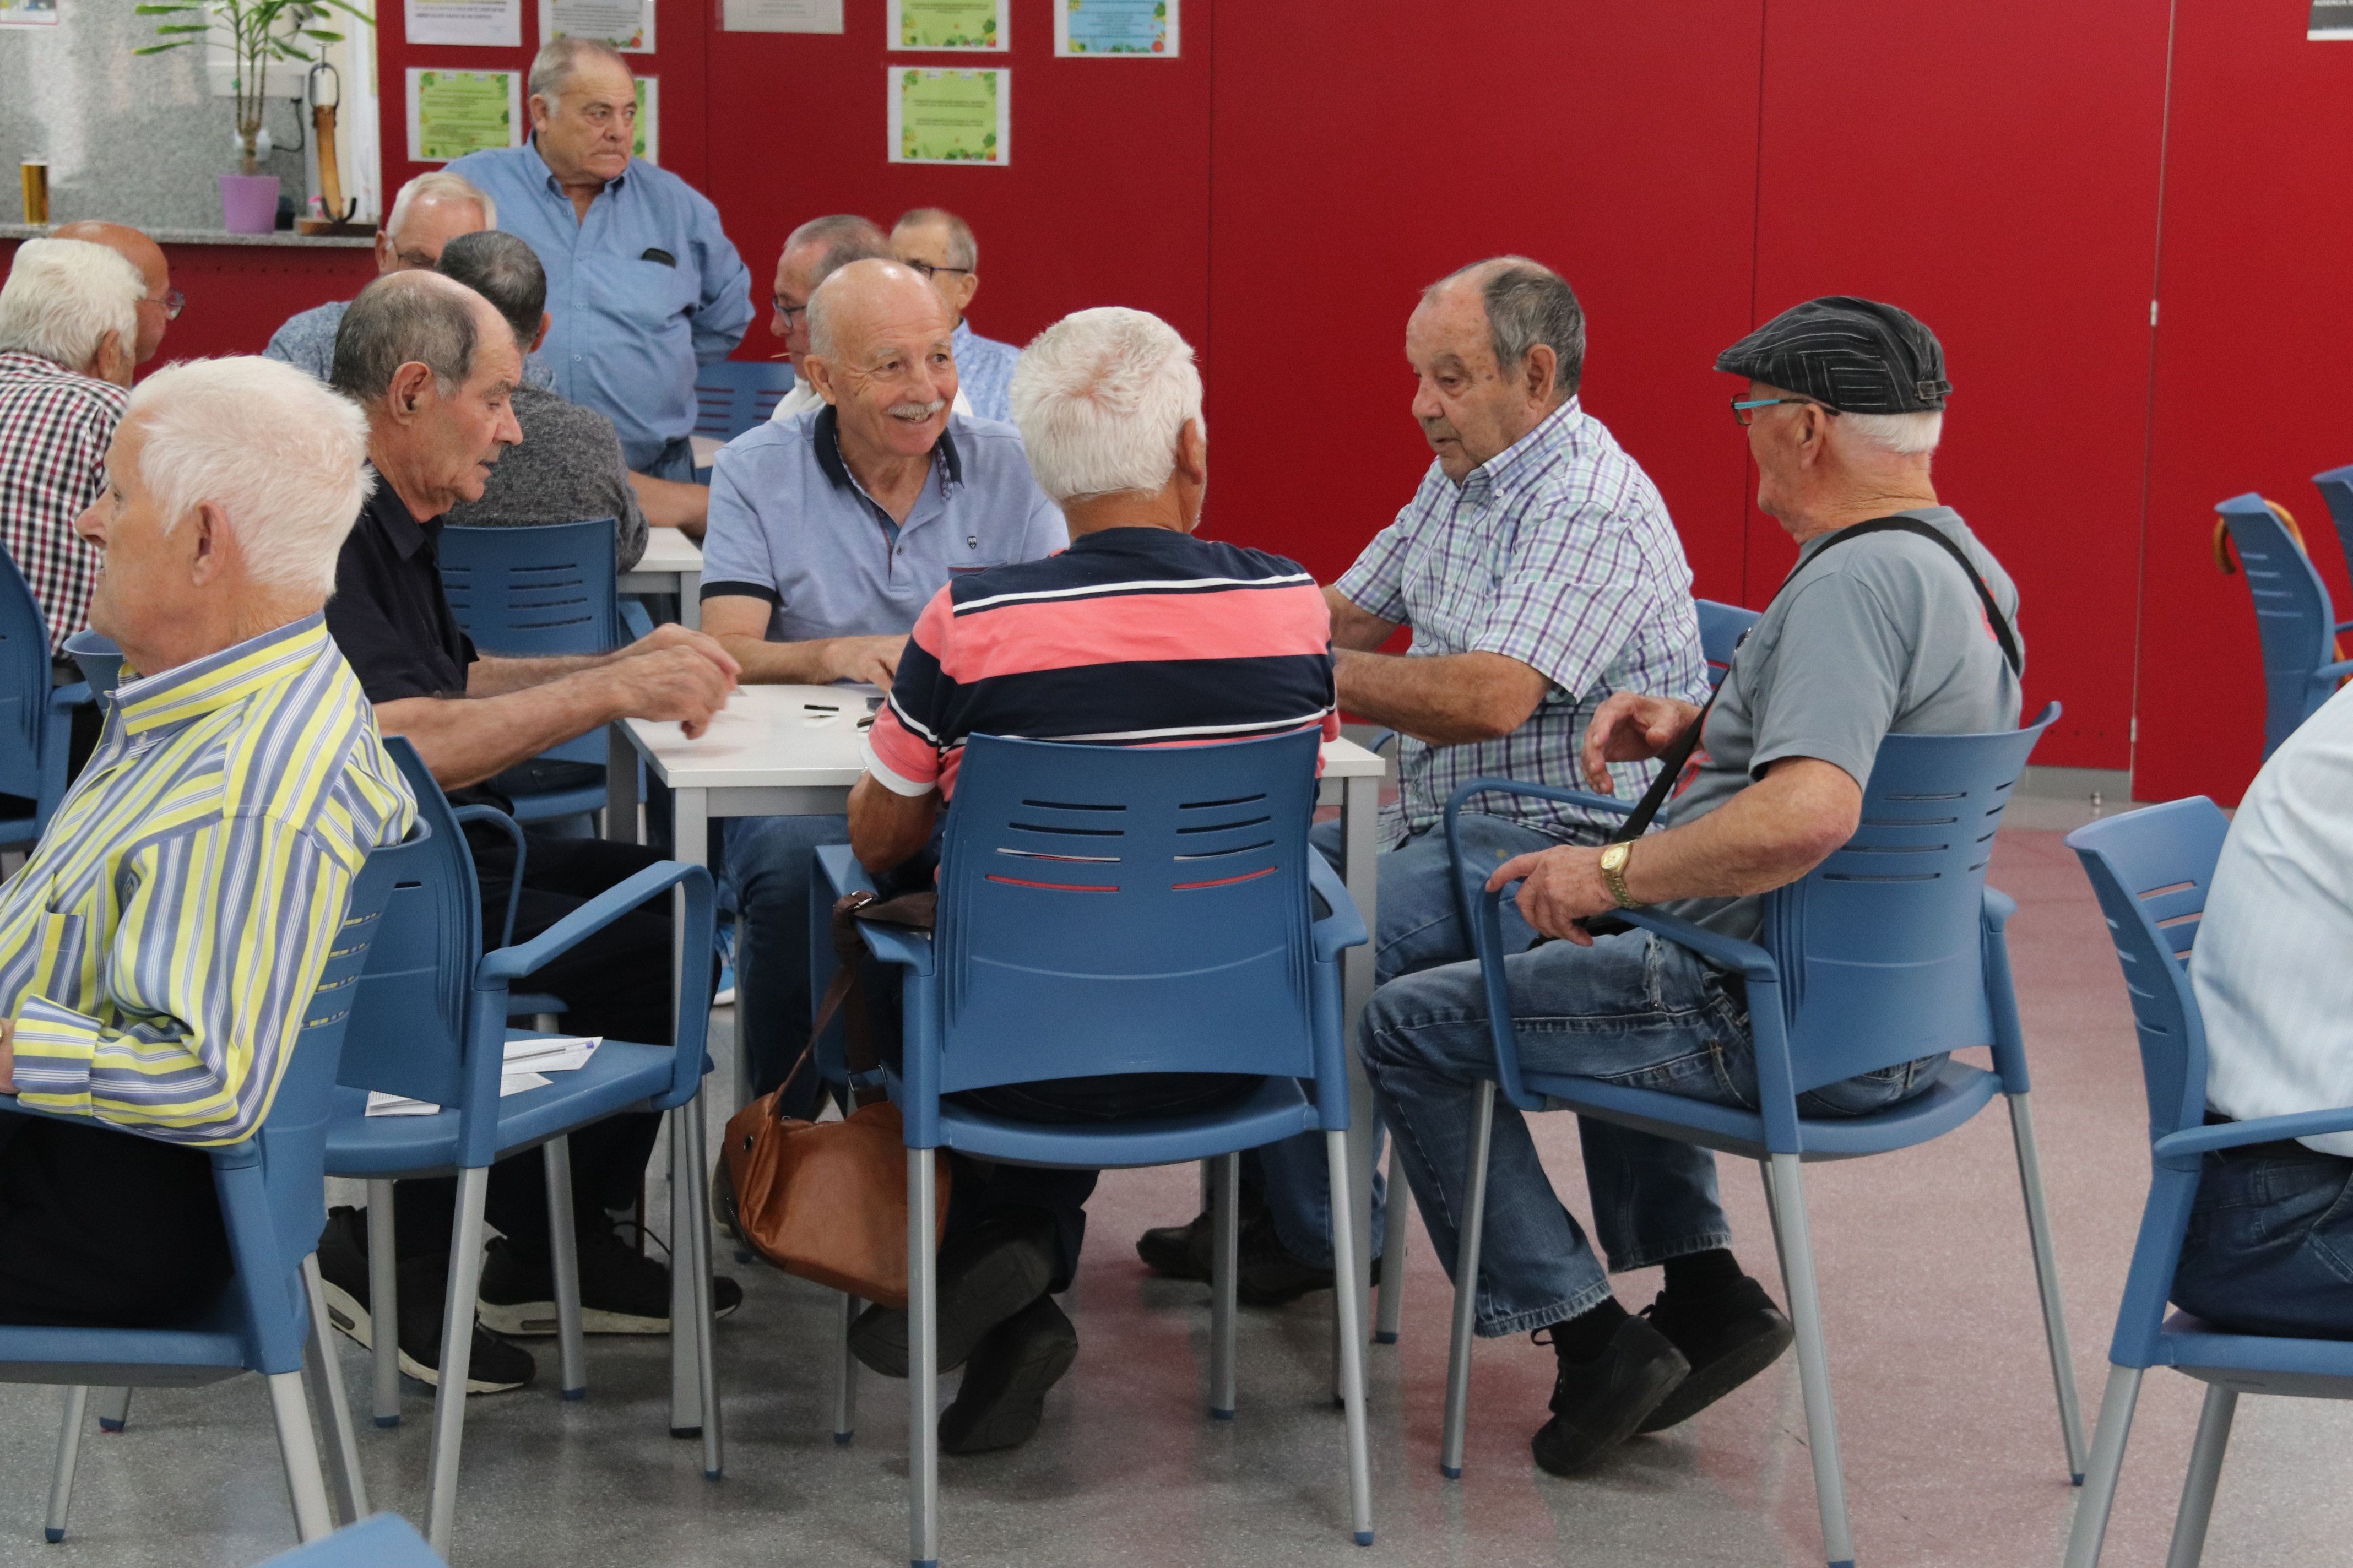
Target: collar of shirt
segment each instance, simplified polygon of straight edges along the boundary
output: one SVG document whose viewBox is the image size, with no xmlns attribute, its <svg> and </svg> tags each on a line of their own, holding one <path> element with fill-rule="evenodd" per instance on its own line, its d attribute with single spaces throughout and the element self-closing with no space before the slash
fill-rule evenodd
<svg viewBox="0 0 2353 1568">
<path fill-rule="evenodd" d="M 109 718 L 124 738 L 142 737 L 165 727 L 182 724 L 219 710 L 286 676 L 290 670 L 307 667 L 326 639 L 322 612 L 308 616 L 155 675 L 126 681 L 117 689 Z"/>
<path fill-rule="evenodd" d="M 382 523 L 386 536 L 403 560 L 412 559 L 424 545 L 438 538 L 443 520 L 439 517 L 425 520 L 417 519 L 392 486 L 378 474 L 376 488 L 364 509 L 374 513 Z"/>
<path fill-rule="evenodd" d="M 863 500 L 894 539 L 902 526 L 859 483 L 848 467 L 839 447 L 838 409 L 828 403 L 817 413 L 813 432 L 815 456 L 822 472 L 836 489 L 851 491 Z M 951 432 L 944 426 L 933 451 L 933 471 L 937 479 L 937 496 L 944 503 L 963 482 L 963 465 Z M 913 526 L 929 516 L 920 499 L 914 510 L 911 510 L 906 526 Z"/>
<path fill-rule="evenodd" d="M 1461 485 L 1461 499 L 1478 505 L 1493 500 L 1508 503 L 1521 489 L 1546 472 L 1550 459 L 1561 452 L 1573 450 L 1583 432 L 1584 419 L 1577 396 L 1572 395 L 1510 447 L 1470 472 Z"/>
<path fill-rule="evenodd" d="M 80 383 L 95 388 L 112 388 L 114 384 L 89 377 L 39 355 L 19 352 L 0 353 L 0 374 L 31 379 Z"/>
</svg>

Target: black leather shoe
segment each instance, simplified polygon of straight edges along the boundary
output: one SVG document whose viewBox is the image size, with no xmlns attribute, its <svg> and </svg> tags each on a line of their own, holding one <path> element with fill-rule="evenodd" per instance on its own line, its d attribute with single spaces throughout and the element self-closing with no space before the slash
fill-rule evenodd
<svg viewBox="0 0 2353 1568">
<path fill-rule="evenodd" d="M 987 1332 L 1044 1295 L 1051 1279 L 1054 1263 L 1054 1229 L 1050 1218 L 1032 1211 L 1016 1211 L 995 1216 L 941 1247 L 937 1263 L 937 1369 L 944 1373 L 963 1364 Z M 849 1347 L 861 1363 L 885 1376 L 908 1376 L 911 1322 L 907 1310 L 875 1305 L 864 1311 L 850 1328 Z"/>
<path fill-rule="evenodd" d="M 1187 1225 L 1150 1228 L 1136 1241 L 1136 1252 L 1143 1262 L 1155 1273 L 1170 1279 L 1208 1283 L 1212 1277 L 1213 1216 L 1205 1210 Z"/>
<path fill-rule="evenodd" d="M 1535 1462 L 1547 1473 L 1567 1476 L 1587 1468 L 1633 1434 L 1647 1416 L 1691 1373 L 1691 1364 L 1681 1352 L 1645 1319 L 1637 1315 L 1621 1324 L 1602 1353 L 1588 1363 L 1561 1362 L 1550 1406 L 1555 1415 L 1532 1439 Z"/>
<path fill-rule="evenodd" d="M 1044 1395 L 1071 1368 L 1079 1346 L 1075 1328 L 1050 1296 L 1041 1296 L 986 1335 L 972 1352 L 956 1399 L 939 1418 L 939 1448 L 949 1454 L 976 1454 L 1019 1446 L 1035 1434 L 1041 1421 Z"/>
<path fill-rule="evenodd" d="M 1744 1275 L 1736 1285 L 1692 1300 L 1662 1292 L 1642 1314 L 1691 1363 L 1691 1374 L 1647 1415 L 1636 1430 L 1646 1433 L 1662 1430 L 1684 1421 L 1770 1366 L 1793 1343 L 1793 1326 L 1755 1279 Z"/>
</svg>

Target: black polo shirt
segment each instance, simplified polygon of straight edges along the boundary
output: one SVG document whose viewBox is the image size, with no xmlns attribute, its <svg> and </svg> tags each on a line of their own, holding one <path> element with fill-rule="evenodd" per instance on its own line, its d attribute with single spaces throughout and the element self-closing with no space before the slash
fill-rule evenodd
<svg viewBox="0 0 2353 1568">
<path fill-rule="evenodd" d="M 436 552 L 443 519 L 417 520 L 387 482 L 380 479 L 339 554 L 335 592 L 325 608 L 326 626 L 374 704 L 420 697 L 459 697 L 467 690 L 467 670 L 477 656 L 473 645 L 456 622 L 443 589 Z"/>
</svg>

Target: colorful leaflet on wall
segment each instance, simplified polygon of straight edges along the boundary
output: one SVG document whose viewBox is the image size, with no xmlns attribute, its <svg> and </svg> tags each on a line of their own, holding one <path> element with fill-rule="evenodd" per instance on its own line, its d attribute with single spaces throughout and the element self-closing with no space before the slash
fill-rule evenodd
<svg viewBox="0 0 2353 1568">
<path fill-rule="evenodd" d="M 655 50 L 655 6 L 652 0 L 539 0 L 539 25 L 543 42 L 560 35 L 601 39 L 624 53 L 649 53 Z"/>
<path fill-rule="evenodd" d="M 522 73 L 510 71 L 470 71 L 410 68 L 406 72 L 408 155 L 412 162 L 446 162 L 481 149 L 516 145 L 522 120 L 521 101 Z"/>
<path fill-rule="evenodd" d="M 889 100 L 889 159 L 897 163 L 969 163 L 1003 166 L 1010 161 L 1009 70 L 923 69 L 891 67 L 886 68 Z"/>
<path fill-rule="evenodd" d="M 0 26 L 54 26 L 58 23 L 58 0 L 0 0 Z"/>
<path fill-rule="evenodd" d="M 722 0 L 722 31 L 828 34 L 840 34 L 844 32 L 842 0 Z"/>
<path fill-rule="evenodd" d="M 520 47 L 521 39 L 521 0 L 403 0 L 405 35 L 408 43 L 448 46 Z"/>
<path fill-rule="evenodd" d="M 633 154 L 658 165 L 659 162 L 659 77 L 639 76 L 635 78 L 637 115 L 632 150 Z"/>
<path fill-rule="evenodd" d="M 1007 0 L 888 0 L 886 37 L 892 50 L 981 50 L 1003 52 L 1008 48 Z"/>
<path fill-rule="evenodd" d="M 1068 57 L 1175 58 L 1179 53 L 1179 0 L 1055 0 L 1055 55 Z"/>
</svg>

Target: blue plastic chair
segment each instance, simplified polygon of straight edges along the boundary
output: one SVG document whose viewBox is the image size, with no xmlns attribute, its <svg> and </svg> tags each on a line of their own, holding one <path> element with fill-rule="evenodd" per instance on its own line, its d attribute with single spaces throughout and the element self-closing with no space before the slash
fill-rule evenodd
<svg viewBox="0 0 2353 1568">
<path fill-rule="evenodd" d="M 251 1370 L 266 1376 L 298 1530 L 307 1542 L 333 1528 L 315 1443 L 311 1404 L 324 1408 L 337 1503 L 346 1520 L 365 1515 L 366 1500 L 313 1254 L 324 1220 L 323 1155 L 330 1105 L 361 968 L 395 909 L 415 885 L 418 864 L 433 852 L 433 827 L 421 824 L 403 845 L 375 850 L 355 880 L 337 941 L 305 1010 L 304 1020 L 259 1129 L 239 1142 L 206 1150 L 236 1274 L 217 1301 L 183 1324 L 163 1329 L 0 1326 L 0 1382 L 69 1384 L 45 1528 L 47 1542 L 63 1540 L 90 1387 L 198 1387 Z M 91 1124 L 18 1103 L 18 1113 Z"/>
<path fill-rule="evenodd" d="M 2353 568 L 2353 465 L 2325 471 L 2314 476 L 2314 482 L 2322 494 L 2330 514 L 2348 566 Z"/>
<path fill-rule="evenodd" d="M 53 689 L 49 638 L 40 610 L 11 559 L 0 552 L 0 794 L 32 801 L 30 813 L 0 812 L 0 850 L 23 849 L 34 845 L 66 793 L 70 709 L 90 698 L 86 685 Z"/>
<path fill-rule="evenodd" d="M 2081 1482 L 2084 1447 L 2028 1100 L 2029 1082 L 2003 930 L 2015 904 L 1983 884 L 1999 821 L 2036 740 L 2060 712 L 2055 703 L 2023 730 L 1982 735 L 1889 734 L 1878 751 L 1853 837 L 1805 877 L 1766 896 L 1760 940 L 1746 943 L 1645 909 L 1621 917 L 1746 977 L 1761 1109 L 1749 1111 L 1583 1077 L 1523 1073 L 1506 987 L 1498 893 L 1479 890 L 1457 847 L 1455 864 L 1474 895 L 1474 931 L 1493 1028 L 1498 1078 L 1480 1084 L 1455 1298 L 1454 1335 L 1441 1468 L 1460 1475 L 1478 1260 L 1485 1211 L 1488 1153 L 1496 1089 L 1521 1110 L 1564 1110 L 1757 1161 L 1764 1173 L 1797 1345 L 1827 1559 L 1833 1568 L 1851 1568 L 1853 1559 L 1800 1173 L 1804 1162 L 1862 1157 L 1911 1147 L 1962 1126 L 1997 1095 L 2007 1095 L 2071 1476 Z M 1920 1094 L 1884 1112 L 1844 1119 L 1800 1116 L 1796 1099 L 1808 1090 L 1907 1060 L 1978 1046 L 1991 1046 L 1992 1071 L 1947 1059 Z M 1496 780 L 1476 780 L 1456 792 L 1446 812 L 1451 840 L 1463 803 L 1484 791 L 1514 793 L 1626 811 L 1625 802 Z"/>
<path fill-rule="evenodd" d="M 1694 600 L 1704 656 L 1711 686 L 1720 685 L 1730 666 L 1732 656 L 1741 640 L 1761 617 L 1762 612 L 1702 598 Z"/>
<path fill-rule="evenodd" d="M 609 653 L 652 629 L 641 605 L 617 598 L 614 518 L 575 522 L 514 527 L 453 527 L 443 530 L 438 549 L 444 591 L 459 624 L 484 651 L 522 658 Z M 605 809 L 607 788 L 602 780 L 592 785 L 514 795 L 514 817 L 521 822 L 535 822 Z M 550 749 L 540 760 L 607 766 L 610 751 L 601 728 Z"/>
<path fill-rule="evenodd" d="M 269 1559 L 259 1568 L 445 1568 L 443 1562 L 404 1519 L 384 1512 L 348 1526 L 322 1540 Z"/>
<path fill-rule="evenodd" d="M 2077 1508 L 2066 1560 L 2069 1568 L 2094 1568 L 2099 1558 L 2145 1369 L 2168 1365 L 2208 1385 L 2167 1563 L 2169 1568 L 2194 1568 L 2200 1560 L 2238 1397 L 2242 1393 L 2353 1399 L 2353 1342 L 2227 1332 L 2166 1306 L 2207 1152 L 2353 1130 L 2353 1106 L 2204 1126 L 2208 1062 L 2204 1029 L 2187 967 L 2228 825 L 2221 812 L 2205 797 L 2191 797 L 2093 824 L 2068 835 L 2105 913 L 2133 1008 L 2147 1100 L 2153 1168 L 2148 1196 L 2120 1304 L 2089 1476 Z"/>
<path fill-rule="evenodd" d="M 2252 595 L 2261 644 L 2266 694 L 2263 754 L 2265 758 L 2337 689 L 2338 680 L 2353 672 L 2353 660 L 2333 660 L 2331 645 L 2337 634 L 2353 628 L 2353 622 L 2337 622 L 2326 586 L 2261 495 L 2251 492 L 2220 502 L 2217 509 L 2228 529 Z"/>
<path fill-rule="evenodd" d="M 1055 1167 L 1124 1168 L 1217 1160 L 1210 1414 L 1232 1416 L 1240 1152 L 1314 1129 L 1324 1132 L 1333 1191 L 1345 1193 L 1347 1101 L 1338 954 L 1367 935 L 1345 887 L 1306 841 L 1315 799 L 1316 735 L 1305 733 L 1175 750 L 1054 744 L 975 735 L 966 743 L 944 838 L 935 933 L 862 926 L 871 951 L 904 969 L 904 1069 L 885 1069 L 886 1088 L 904 1116 L 909 1191 L 911 1560 L 920 1568 L 936 1563 L 937 1439 L 934 1162 L 943 1147 L 986 1159 Z M 1239 1104 L 1188 1116 L 1073 1125 L 1010 1121 L 954 1101 L 959 1091 L 1082 1076 L 1166 1071 L 1269 1075 Z M 1354 1540 L 1373 1542 L 1356 1294 L 1336 1290 Z M 823 874 L 844 892 L 867 881 L 845 846 L 818 850 Z M 1335 1271 L 1345 1281 L 1358 1267 L 1345 1205 L 1335 1204 Z M 1311 889 L 1331 911 L 1311 921 Z"/>
<path fill-rule="evenodd" d="M 693 434 L 725 442 L 751 430 L 772 416 L 776 405 L 795 384 L 795 373 L 789 363 L 727 360 L 700 366 L 694 378 L 698 416 Z"/>
<path fill-rule="evenodd" d="M 471 1335 L 482 1260 L 487 1168 L 496 1160 L 537 1147 L 544 1151 L 564 1397 L 586 1396 L 567 1134 L 620 1111 L 685 1110 L 670 1128 L 683 1170 L 704 1169 L 700 1100 L 709 1012 L 706 973 L 690 963 L 677 995 L 675 1048 L 606 1039 L 585 1068 L 554 1075 L 547 1087 L 501 1098 L 504 1042 L 531 1033 L 509 1028 L 511 984 L 633 909 L 682 889 L 684 953 L 708 952 L 713 919 L 712 879 L 703 868 L 659 862 L 581 906 L 536 938 L 483 952 L 476 875 L 458 819 L 411 745 L 398 738 L 386 742 L 434 834 L 414 895 L 390 911 L 361 984 L 358 1015 L 345 1045 L 325 1154 L 328 1173 L 369 1182 L 370 1309 L 378 1426 L 396 1424 L 398 1415 L 392 1184 L 396 1179 L 454 1174 L 459 1180 L 428 1478 L 427 1540 L 446 1555 L 453 1524 Z M 691 1271 L 706 1476 L 719 1479 L 722 1464 L 711 1330 L 709 1225 L 703 1183 L 683 1182 L 692 1217 L 672 1266 Z M 367 1119 L 364 1111 L 370 1090 L 396 1093 L 445 1108 L 435 1115 Z M 474 806 L 463 815 L 496 818 L 500 814 Z"/>
<path fill-rule="evenodd" d="M 120 647 L 108 637 L 93 629 L 86 628 L 69 637 L 63 646 L 65 653 L 73 659 L 82 674 L 91 699 L 102 707 L 110 703 L 120 680 L 123 656 Z"/>
</svg>

